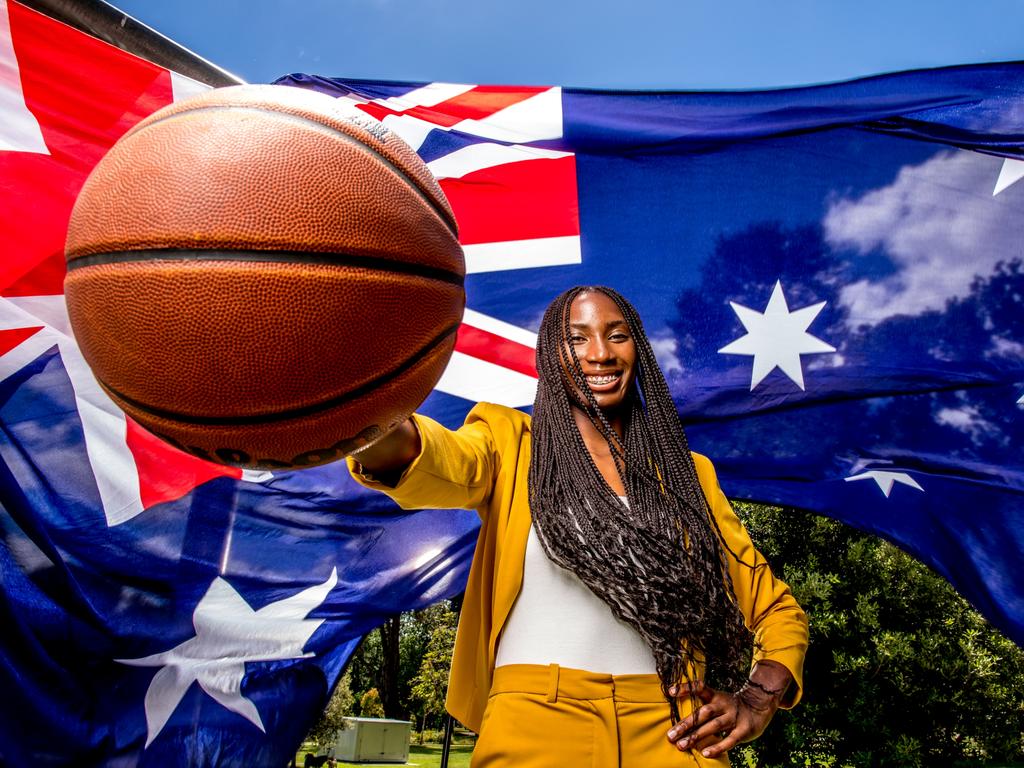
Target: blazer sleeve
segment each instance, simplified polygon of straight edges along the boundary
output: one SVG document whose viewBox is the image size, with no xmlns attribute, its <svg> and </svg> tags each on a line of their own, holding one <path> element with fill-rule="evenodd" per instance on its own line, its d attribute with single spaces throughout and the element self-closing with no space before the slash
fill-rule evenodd
<svg viewBox="0 0 1024 768">
<path fill-rule="evenodd" d="M 361 485 L 385 493 L 404 509 L 445 508 L 479 510 L 487 504 L 494 488 L 497 464 L 494 437 L 482 406 L 478 405 L 470 411 L 463 426 L 454 432 L 422 414 L 414 414 L 413 419 L 421 439 L 421 451 L 403 473 L 394 487 L 383 484 L 363 469 L 355 457 L 347 457 L 347 463 L 351 476 Z"/>
<path fill-rule="evenodd" d="M 719 486 L 713 464 L 705 457 L 694 454 L 695 463 L 703 489 L 728 550 L 724 553 L 738 603 L 747 625 L 755 635 L 754 661 L 773 660 L 785 666 L 793 676 L 793 682 L 779 706 L 788 709 L 798 704 L 803 692 L 803 663 L 808 644 L 808 624 L 806 615 L 796 601 L 787 585 L 773 575 L 765 559 L 755 548 L 747 532 Z"/>
</svg>

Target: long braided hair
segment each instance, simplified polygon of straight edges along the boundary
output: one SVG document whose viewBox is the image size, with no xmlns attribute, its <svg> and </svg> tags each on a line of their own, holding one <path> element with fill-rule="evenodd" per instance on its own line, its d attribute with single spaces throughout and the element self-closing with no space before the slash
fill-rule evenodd
<svg viewBox="0 0 1024 768">
<path fill-rule="evenodd" d="M 604 286 L 576 286 L 558 296 L 546 310 L 539 332 L 536 353 L 539 380 L 532 425 L 532 456 L 528 479 L 530 508 L 538 537 L 549 559 L 571 571 L 621 619 L 636 629 L 650 647 L 673 723 L 679 720 L 677 701 L 669 688 L 692 680 L 699 664 L 705 664 L 705 680 L 714 687 L 738 691 L 748 675 L 752 639 L 735 600 L 718 529 L 702 490 L 675 405 L 635 308 L 618 293 Z M 580 294 L 600 292 L 614 301 L 628 325 L 636 348 L 636 379 L 625 409 L 624 439 L 620 441 L 589 388 L 573 345 L 568 343 L 570 306 Z M 603 478 L 583 440 L 571 409 L 582 393 L 588 402 L 579 404 L 608 443 L 627 494 L 628 509 Z"/>
</svg>

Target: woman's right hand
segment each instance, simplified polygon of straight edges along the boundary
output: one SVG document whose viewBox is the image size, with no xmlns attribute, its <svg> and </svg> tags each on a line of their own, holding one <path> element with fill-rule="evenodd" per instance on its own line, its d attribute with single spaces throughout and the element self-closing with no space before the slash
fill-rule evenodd
<svg viewBox="0 0 1024 768">
<path fill-rule="evenodd" d="M 408 417 L 378 440 L 350 454 L 353 459 L 361 466 L 364 472 L 371 474 L 377 479 L 387 485 L 394 486 L 405 470 L 420 453 L 421 445 L 419 433 L 412 418 Z"/>
</svg>

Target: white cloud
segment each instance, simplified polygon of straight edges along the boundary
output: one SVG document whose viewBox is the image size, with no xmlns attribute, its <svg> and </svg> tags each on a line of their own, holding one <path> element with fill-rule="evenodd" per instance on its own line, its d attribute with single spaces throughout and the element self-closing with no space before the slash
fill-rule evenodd
<svg viewBox="0 0 1024 768">
<path fill-rule="evenodd" d="M 998 336 L 991 339 L 991 348 L 985 352 L 985 357 L 994 357 L 1024 360 L 1024 343 Z"/>
<path fill-rule="evenodd" d="M 810 371 L 841 367 L 845 365 L 846 359 L 842 354 L 837 352 L 829 355 L 819 355 L 809 360 L 806 366 L 806 370 Z"/>
<path fill-rule="evenodd" d="M 990 191 L 1002 165 L 1002 159 L 967 151 L 949 151 L 938 154 L 920 165 L 904 167 L 890 185 L 867 193 L 858 198 L 843 198 L 831 204 L 823 220 L 826 238 L 833 247 L 852 248 L 863 255 L 882 248 L 896 266 L 895 273 L 876 280 L 863 279 L 841 288 L 839 302 L 848 309 L 850 326 L 873 325 L 895 315 L 917 315 L 929 310 L 941 310 L 948 299 L 968 295 L 974 276 L 990 274 L 995 263 L 1010 256 L 997 245 L 1005 241 L 1007 221 L 1017 222 L 1018 215 L 1008 215 L 1009 192 L 993 200 Z"/>
<path fill-rule="evenodd" d="M 683 367 L 678 354 L 678 340 L 672 333 L 670 329 L 664 328 L 648 338 L 659 365 L 667 378 L 674 373 L 683 372 Z"/>
<path fill-rule="evenodd" d="M 958 408 L 942 408 L 935 415 L 935 420 L 938 424 L 950 427 L 969 436 L 974 444 L 979 445 L 987 439 L 998 439 L 1002 437 L 1002 432 L 999 427 L 985 420 L 976 406 L 965 405 Z"/>
</svg>

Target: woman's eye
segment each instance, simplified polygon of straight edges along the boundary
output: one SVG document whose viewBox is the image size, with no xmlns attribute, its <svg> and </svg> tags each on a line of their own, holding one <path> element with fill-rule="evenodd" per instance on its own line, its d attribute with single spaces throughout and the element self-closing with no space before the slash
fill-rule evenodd
<svg viewBox="0 0 1024 768">
<path fill-rule="evenodd" d="M 615 334 L 610 337 L 611 341 L 616 342 L 622 342 L 627 340 L 630 338 L 625 334 Z"/>
<path fill-rule="evenodd" d="M 570 342 L 574 344 L 581 343 L 585 341 L 585 337 L 575 335 L 570 337 Z"/>
</svg>

